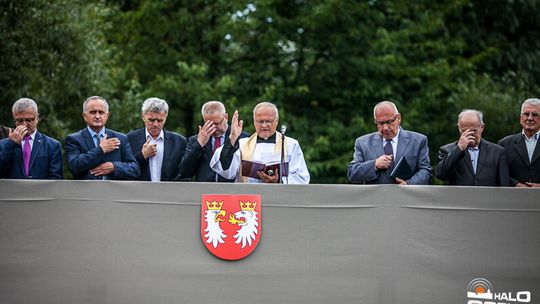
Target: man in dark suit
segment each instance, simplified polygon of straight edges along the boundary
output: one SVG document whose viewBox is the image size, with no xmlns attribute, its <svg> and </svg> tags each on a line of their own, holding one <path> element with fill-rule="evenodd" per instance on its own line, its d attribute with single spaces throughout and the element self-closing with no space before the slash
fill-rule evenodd
<svg viewBox="0 0 540 304">
<path fill-rule="evenodd" d="M 137 179 L 140 180 L 157 182 L 160 181 L 171 181 L 175 179 L 180 171 L 180 164 L 186 148 L 187 140 L 182 136 L 176 133 L 164 130 L 163 128 L 167 118 L 169 108 L 167 103 L 161 99 L 153 97 L 145 100 L 142 107 L 142 118 L 146 127 L 135 130 L 127 134 L 133 153 L 141 169 L 141 173 Z"/>
<path fill-rule="evenodd" d="M 109 115 L 109 109 L 107 101 L 103 98 L 98 96 L 91 96 L 83 103 L 83 117 L 87 124 L 87 128 L 81 130 L 68 136 L 65 141 L 68 167 L 73 175 L 74 179 L 89 180 L 122 179 L 134 179 L 138 177 L 140 173 L 139 167 L 133 155 L 126 135 L 104 128 Z"/>
<path fill-rule="evenodd" d="M 522 104 L 520 118 L 520 122 L 522 126 L 522 132 L 508 136 L 499 141 L 499 145 L 503 146 L 510 173 L 510 181 L 512 186 L 521 187 L 540 187 L 540 146 L 538 142 L 540 131 L 540 99 L 534 98 L 525 100 Z"/>
<path fill-rule="evenodd" d="M 403 185 L 412 184 L 429 184 L 431 179 L 431 168 L 429 156 L 427 137 L 419 133 L 405 130 L 400 128 L 401 116 L 393 102 L 387 101 L 383 101 L 374 106 L 374 117 L 378 132 L 371 133 L 357 138 L 355 144 L 355 151 L 353 157 L 353 161 L 349 164 L 347 174 L 348 179 L 351 183 L 374 184 L 391 184 L 395 183 Z M 396 162 L 398 162 L 403 156 L 406 160 L 414 175 L 407 180 L 396 178 L 392 179 L 389 175 Z"/>
<path fill-rule="evenodd" d="M 224 106 L 220 101 L 208 101 L 202 107 L 202 116 L 205 122 L 203 126 L 199 126 L 199 130 L 198 134 L 190 137 L 186 151 L 182 160 L 181 169 L 181 176 L 184 178 L 191 178 L 195 175 L 195 181 L 202 182 L 234 182 L 234 179 L 227 179 L 217 174 L 210 168 L 209 164 L 214 152 L 218 147 L 223 145 L 226 139 L 229 138 L 230 132 L 228 125 L 228 115 Z M 243 132 L 239 138 L 249 137 L 249 133 Z"/>
<path fill-rule="evenodd" d="M 459 114 L 457 125 L 460 133 L 460 137 L 458 141 L 440 147 L 439 152 L 439 162 L 436 171 L 436 176 L 450 185 L 477 186 L 510 186 L 509 180 L 508 169 L 502 147 L 481 138 L 484 128 L 483 115 L 480 111 L 474 110 L 464 110 Z"/>
<path fill-rule="evenodd" d="M 34 100 L 27 98 L 21 98 L 15 102 L 12 108 L 12 112 L 16 127 L 13 131 L 9 130 L 8 137 L 0 140 L 0 174 L 3 178 L 16 179 L 63 179 L 63 164 L 60 143 L 56 140 L 49 137 L 37 131 L 37 127 L 39 120 L 39 115 L 37 105 Z"/>
</svg>

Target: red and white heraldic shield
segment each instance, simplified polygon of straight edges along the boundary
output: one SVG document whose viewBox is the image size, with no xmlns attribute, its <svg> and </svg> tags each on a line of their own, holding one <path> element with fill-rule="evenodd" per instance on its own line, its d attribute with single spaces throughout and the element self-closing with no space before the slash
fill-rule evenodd
<svg viewBox="0 0 540 304">
<path fill-rule="evenodd" d="M 238 260 L 246 257 L 256 248 L 260 240 L 261 232 L 262 204 L 260 195 L 234 195 L 212 194 L 202 194 L 201 217 L 201 235 L 203 242 L 208 250 L 217 257 L 227 260 Z"/>
</svg>

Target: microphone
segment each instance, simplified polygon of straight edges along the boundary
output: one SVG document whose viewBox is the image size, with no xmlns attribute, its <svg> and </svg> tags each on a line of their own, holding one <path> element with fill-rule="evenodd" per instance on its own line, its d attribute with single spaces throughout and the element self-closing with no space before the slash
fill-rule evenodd
<svg viewBox="0 0 540 304">
<path fill-rule="evenodd" d="M 281 152 L 280 165 L 279 170 L 278 183 L 283 183 L 283 173 L 285 156 L 284 152 L 285 146 L 285 134 L 287 127 L 285 124 L 282 124 L 281 127 Z"/>
</svg>

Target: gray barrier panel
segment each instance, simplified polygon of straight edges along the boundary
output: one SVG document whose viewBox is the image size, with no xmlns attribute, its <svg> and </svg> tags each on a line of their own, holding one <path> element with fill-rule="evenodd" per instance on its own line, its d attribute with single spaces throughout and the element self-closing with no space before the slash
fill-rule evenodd
<svg viewBox="0 0 540 304">
<path fill-rule="evenodd" d="M 467 286 L 475 277 L 490 280 L 497 297 L 514 297 L 523 291 L 531 295 L 530 303 L 540 303 L 540 190 L 484 187 L 315 185 L 254 185 L 199 183 L 163 183 L 96 181 L 23 181 L 1 180 L 0 188 L 0 303 L 385 303 L 467 303 Z M 261 194 L 263 202 L 262 236 L 258 248 L 245 259 L 233 262 L 220 260 L 209 253 L 202 243 L 200 232 L 200 208 L 201 194 Z"/>
</svg>

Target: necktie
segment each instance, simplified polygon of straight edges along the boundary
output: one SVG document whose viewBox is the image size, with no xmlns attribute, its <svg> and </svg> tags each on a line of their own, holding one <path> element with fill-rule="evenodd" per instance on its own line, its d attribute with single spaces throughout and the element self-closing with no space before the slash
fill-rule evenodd
<svg viewBox="0 0 540 304">
<path fill-rule="evenodd" d="M 215 152 L 217 149 L 218 148 L 221 146 L 221 137 L 219 138 L 214 138 L 213 154 L 214 152 L 215 154 Z"/>
<path fill-rule="evenodd" d="M 24 139 L 25 141 L 23 148 L 23 153 L 24 167 L 26 176 L 28 176 L 29 172 L 29 165 L 31 156 L 31 152 L 30 139 L 31 139 L 30 135 L 26 135 Z"/>
<path fill-rule="evenodd" d="M 95 140 L 96 146 L 97 147 L 99 147 L 100 140 L 100 136 L 99 134 L 95 134 L 96 142 Z"/>
<path fill-rule="evenodd" d="M 384 147 L 384 151 L 385 155 L 393 155 L 393 149 L 391 141 L 391 139 L 386 139 L 386 143 Z M 389 165 L 388 170 L 392 170 L 391 169 L 393 165 L 393 159 L 392 162 L 390 166 Z"/>
</svg>

